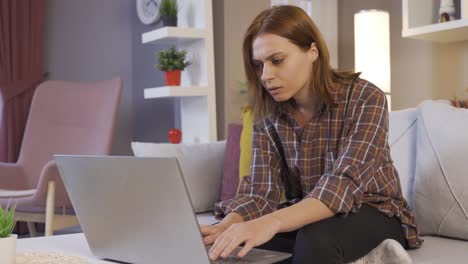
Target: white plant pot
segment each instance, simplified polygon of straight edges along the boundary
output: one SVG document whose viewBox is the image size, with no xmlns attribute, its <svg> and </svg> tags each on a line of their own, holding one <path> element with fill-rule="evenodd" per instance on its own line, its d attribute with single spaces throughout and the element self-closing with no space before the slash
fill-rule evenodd
<svg viewBox="0 0 468 264">
<path fill-rule="evenodd" d="M 16 245 L 17 235 L 12 233 L 9 237 L 5 238 L 0 238 L 0 263 L 3 264 L 15 264 L 16 262 Z"/>
</svg>

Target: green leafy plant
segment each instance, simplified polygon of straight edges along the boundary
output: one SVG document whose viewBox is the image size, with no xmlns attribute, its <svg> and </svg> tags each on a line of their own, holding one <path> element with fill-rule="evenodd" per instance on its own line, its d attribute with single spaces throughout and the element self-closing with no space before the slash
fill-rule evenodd
<svg viewBox="0 0 468 264">
<path fill-rule="evenodd" d="M 161 16 L 177 16 L 178 11 L 178 7 L 177 0 L 162 0 L 160 4 L 160 11 L 159 11 Z"/>
<path fill-rule="evenodd" d="M 240 94 L 247 94 L 248 92 L 248 82 L 246 81 L 239 81 L 240 90 Z"/>
<path fill-rule="evenodd" d="M 183 70 L 188 66 L 192 63 L 190 61 L 186 61 L 186 56 L 187 52 L 185 50 L 177 51 L 174 45 L 169 49 L 160 51 L 158 54 L 158 58 L 159 64 L 155 66 L 163 71 Z"/>
<path fill-rule="evenodd" d="M 13 208 L 9 208 L 8 205 L 4 210 L 0 205 L 0 238 L 4 238 L 9 237 L 12 232 L 16 222 L 14 218 L 15 206 Z"/>
</svg>

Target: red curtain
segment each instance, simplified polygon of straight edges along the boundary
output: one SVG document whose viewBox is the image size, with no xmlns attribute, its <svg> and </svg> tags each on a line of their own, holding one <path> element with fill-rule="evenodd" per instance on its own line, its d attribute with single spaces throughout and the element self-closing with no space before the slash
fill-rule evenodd
<svg viewBox="0 0 468 264">
<path fill-rule="evenodd" d="M 43 81 L 44 65 L 45 6 L 45 0 L 0 0 L 0 91 L 3 101 L 2 117 L 0 127 L 0 161 L 5 162 L 16 162 L 18 157 L 26 122 L 28 115 L 32 97 L 36 86 Z"/>
</svg>

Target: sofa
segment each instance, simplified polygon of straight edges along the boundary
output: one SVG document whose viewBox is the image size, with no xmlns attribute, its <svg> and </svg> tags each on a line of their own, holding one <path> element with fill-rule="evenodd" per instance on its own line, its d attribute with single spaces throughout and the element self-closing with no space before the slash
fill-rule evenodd
<svg viewBox="0 0 468 264">
<path fill-rule="evenodd" d="M 403 194 L 415 213 L 420 232 L 423 236 L 424 242 L 421 248 L 406 251 L 414 263 L 468 263 L 468 159 L 464 156 L 468 149 L 468 139 L 466 135 L 468 128 L 468 110 L 451 107 L 447 101 L 425 101 L 416 108 L 394 111 L 389 114 L 389 142 L 393 161 L 399 173 Z M 177 157 L 182 171 L 193 206 L 200 223 L 212 223 L 216 221 L 212 213 L 214 203 L 231 195 L 238 181 L 233 181 L 232 174 L 238 172 L 240 168 L 232 168 L 232 164 L 239 164 L 239 151 L 231 148 L 239 145 L 239 135 L 228 135 L 234 129 L 229 129 L 227 140 L 212 143 L 196 144 L 163 144 L 132 142 L 132 148 L 136 156 Z M 383 263 L 381 261 L 362 258 L 359 263 Z M 226 171 L 229 166 L 231 171 Z"/>
</svg>

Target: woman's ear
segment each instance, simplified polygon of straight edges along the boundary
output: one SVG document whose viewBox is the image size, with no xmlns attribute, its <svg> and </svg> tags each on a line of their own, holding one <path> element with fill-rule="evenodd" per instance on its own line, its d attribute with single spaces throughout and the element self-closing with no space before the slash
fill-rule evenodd
<svg viewBox="0 0 468 264">
<path fill-rule="evenodd" d="M 313 62 L 315 62 L 317 59 L 319 55 L 319 51 L 314 41 L 310 46 L 310 49 L 308 51 L 312 57 Z"/>
</svg>

